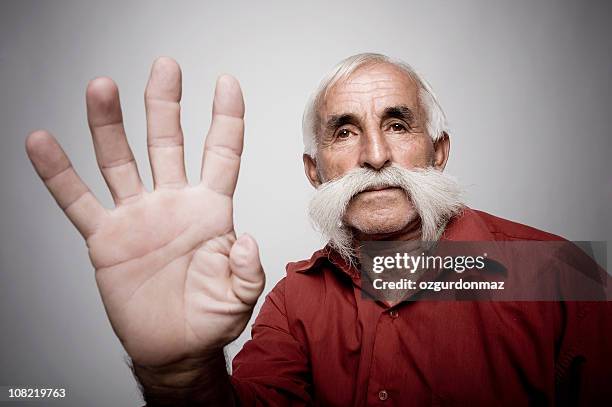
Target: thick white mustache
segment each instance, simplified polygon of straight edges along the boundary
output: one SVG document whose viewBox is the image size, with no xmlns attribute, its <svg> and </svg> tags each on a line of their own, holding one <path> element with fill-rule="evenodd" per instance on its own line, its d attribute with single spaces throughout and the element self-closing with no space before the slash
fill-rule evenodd
<svg viewBox="0 0 612 407">
<path fill-rule="evenodd" d="M 342 177 L 322 184 L 315 193 L 309 204 L 309 215 L 315 226 L 325 237 L 329 238 L 330 244 L 346 259 L 350 261 L 354 256 L 354 251 L 351 231 L 342 222 L 348 204 L 355 195 L 368 189 L 380 187 L 398 187 L 403 189 L 410 198 L 421 221 L 421 241 L 433 241 L 437 239 L 438 229 L 463 208 L 462 195 L 463 191 L 458 182 L 452 177 L 432 167 L 409 170 L 398 166 L 390 166 L 377 171 L 364 168 L 358 168 L 351 171 Z"/>
</svg>

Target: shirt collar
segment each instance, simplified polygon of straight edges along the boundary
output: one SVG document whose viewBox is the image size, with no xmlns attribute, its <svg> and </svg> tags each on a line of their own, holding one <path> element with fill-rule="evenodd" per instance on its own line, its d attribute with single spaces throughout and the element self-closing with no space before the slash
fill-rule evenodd
<svg viewBox="0 0 612 407">
<path fill-rule="evenodd" d="M 461 213 L 457 215 L 450 220 L 441 236 L 440 240 L 447 241 L 491 241 L 496 240 L 494 235 L 493 235 L 484 221 L 475 211 L 465 206 Z"/>
<path fill-rule="evenodd" d="M 476 212 L 465 206 L 462 212 L 452 218 L 448 223 L 440 238 L 443 241 L 491 241 L 496 240 L 494 236 L 489 230 L 486 224 Z M 320 269 L 321 263 L 327 260 L 354 280 L 359 278 L 359 272 L 355 267 L 350 265 L 328 244 L 323 248 L 314 252 L 310 259 L 289 263 L 286 268 L 288 272 L 293 272 L 306 273 Z"/>
<path fill-rule="evenodd" d="M 322 262 L 327 261 L 331 263 L 343 272 L 353 278 L 359 275 L 358 270 L 341 257 L 339 253 L 332 248 L 328 243 L 324 248 L 318 250 L 313 253 L 310 259 L 293 262 L 287 264 L 287 271 L 292 272 L 307 273 L 319 269 Z"/>
</svg>

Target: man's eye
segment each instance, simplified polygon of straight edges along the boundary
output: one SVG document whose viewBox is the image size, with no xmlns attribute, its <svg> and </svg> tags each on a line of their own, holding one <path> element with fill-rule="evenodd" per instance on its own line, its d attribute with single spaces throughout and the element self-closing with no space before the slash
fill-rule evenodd
<svg viewBox="0 0 612 407">
<path fill-rule="evenodd" d="M 337 138 L 341 139 L 345 139 L 350 137 L 351 133 L 348 129 L 340 129 L 337 133 Z"/>
<path fill-rule="evenodd" d="M 390 125 L 390 130 L 395 131 L 393 132 L 398 132 L 407 131 L 406 126 L 400 123 L 394 123 Z"/>
</svg>

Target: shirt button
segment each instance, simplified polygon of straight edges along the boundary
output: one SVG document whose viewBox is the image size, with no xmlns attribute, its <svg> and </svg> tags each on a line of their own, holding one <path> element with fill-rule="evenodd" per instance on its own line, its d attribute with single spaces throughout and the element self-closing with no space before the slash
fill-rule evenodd
<svg viewBox="0 0 612 407">
<path fill-rule="evenodd" d="M 379 399 L 382 401 L 387 400 L 388 398 L 388 394 L 386 390 L 380 390 L 378 394 Z"/>
<path fill-rule="evenodd" d="M 393 319 L 396 319 L 399 315 L 397 310 L 392 310 L 389 312 L 389 316 Z"/>
</svg>

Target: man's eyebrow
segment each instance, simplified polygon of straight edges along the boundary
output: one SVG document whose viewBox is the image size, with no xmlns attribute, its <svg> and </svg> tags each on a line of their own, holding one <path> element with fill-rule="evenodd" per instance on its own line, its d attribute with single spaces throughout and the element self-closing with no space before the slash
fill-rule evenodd
<svg viewBox="0 0 612 407">
<path fill-rule="evenodd" d="M 383 115 L 383 118 L 394 118 L 403 120 L 410 125 L 414 124 L 415 116 L 413 110 L 409 107 L 405 105 L 398 105 L 385 108 Z"/>
<path fill-rule="evenodd" d="M 345 114 L 331 115 L 325 124 L 325 129 L 332 131 L 344 125 L 349 124 L 354 124 L 358 123 L 358 119 L 355 115 L 348 113 L 343 113 Z"/>
</svg>

